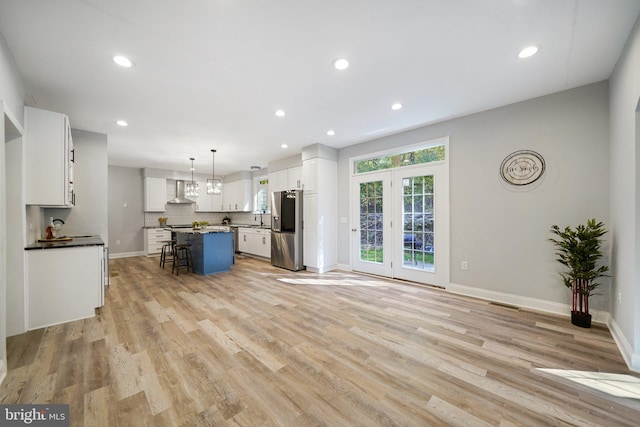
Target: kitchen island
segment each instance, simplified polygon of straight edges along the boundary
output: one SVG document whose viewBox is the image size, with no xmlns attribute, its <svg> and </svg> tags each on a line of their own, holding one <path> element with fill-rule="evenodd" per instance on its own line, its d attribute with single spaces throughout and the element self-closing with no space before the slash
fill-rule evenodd
<svg viewBox="0 0 640 427">
<path fill-rule="evenodd" d="M 177 244 L 189 244 L 193 259 L 193 267 L 194 271 L 200 274 L 206 275 L 230 270 L 234 262 L 234 247 L 233 234 L 228 227 L 209 227 L 200 230 L 188 229 L 174 229 Z"/>
</svg>

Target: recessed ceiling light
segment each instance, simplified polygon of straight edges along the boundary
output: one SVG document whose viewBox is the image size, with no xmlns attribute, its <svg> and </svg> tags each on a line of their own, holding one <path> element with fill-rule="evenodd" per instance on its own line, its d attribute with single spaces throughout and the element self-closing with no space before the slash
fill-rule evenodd
<svg viewBox="0 0 640 427">
<path fill-rule="evenodd" d="M 277 110 L 276 112 L 275 110 L 275 115 L 279 117 L 283 117 L 285 116 L 285 112 L 282 110 Z"/>
<path fill-rule="evenodd" d="M 402 108 L 403 106 L 402 104 L 398 103 L 394 103 L 391 107 L 392 110 L 398 110 Z"/>
<path fill-rule="evenodd" d="M 129 68 L 133 65 L 132 61 L 126 57 L 119 55 L 117 55 L 113 57 L 113 61 L 117 64 L 123 67 Z"/>
<path fill-rule="evenodd" d="M 117 123 L 116 124 L 122 127 L 127 127 L 129 123 L 124 120 L 119 120 L 115 122 Z"/>
<path fill-rule="evenodd" d="M 333 136 L 335 135 L 335 131 L 331 130 L 329 130 L 325 133 L 329 136 Z"/>
<path fill-rule="evenodd" d="M 530 46 L 521 50 L 518 55 L 519 58 L 527 58 L 532 56 L 536 54 L 538 50 L 538 47 L 534 46 Z"/>
<path fill-rule="evenodd" d="M 284 143 L 281 145 L 281 148 L 285 149 L 288 148 L 288 145 Z"/>
<path fill-rule="evenodd" d="M 333 61 L 333 66 L 338 70 L 344 70 L 349 67 L 349 63 L 347 59 L 342 58 L 338 58 Z"/>
</svg>

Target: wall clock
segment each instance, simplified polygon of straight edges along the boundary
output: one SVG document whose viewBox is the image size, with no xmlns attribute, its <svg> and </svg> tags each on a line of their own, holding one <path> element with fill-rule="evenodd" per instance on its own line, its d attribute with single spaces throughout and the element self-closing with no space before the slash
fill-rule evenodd
<svg viewBox="0 0 640 427">
<path fill-rule="evenodd" d="M 537 152 L 529 150 L 521 150 L 509 154 L 502 162 L 500 169 L 501 176 L 507 183 L 518 186 L 522 186 L 530 184 L 538 180 L 543 175 L 545 168 L 545 163 L 543 157 Z"/>
</svg>

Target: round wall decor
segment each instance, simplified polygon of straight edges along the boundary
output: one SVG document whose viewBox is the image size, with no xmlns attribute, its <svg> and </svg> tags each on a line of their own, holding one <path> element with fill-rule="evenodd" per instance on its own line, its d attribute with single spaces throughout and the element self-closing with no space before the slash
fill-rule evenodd
<svg viewBox="0 0 640 427">
<path fill-rule="evenodd" d="M 545 163 L 543 157 L 537 152 L 529 150 L 521 150 L 509 154 L 502 162 L 500 169 L 501 177 L 508 183 L 513 185 L 522 186 L 530 184 L 538 180 L 544 172 L 545 168 Z"/>
</svg>

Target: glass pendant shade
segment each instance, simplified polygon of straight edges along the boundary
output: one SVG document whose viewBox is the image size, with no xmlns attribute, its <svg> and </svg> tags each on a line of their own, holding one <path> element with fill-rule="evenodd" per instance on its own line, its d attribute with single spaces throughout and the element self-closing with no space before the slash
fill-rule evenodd
<svg viewBox="0 0 640 427">
<path fill-rule="evenodd" d="M 187 182 L 185 185 L 185 196 L 188 197 L 197 197 L 199 193 L 199 188 L 198 184 L 194 181 L 194 168 L 193 163 L 195 159 L 194 158 L 190 158 L 191 162 L 191 172 L 192 178 L 191 182 Z"/>
<path fill-rule="evenodd" d="M 212 195 L 217 195 L 221 194 L 221 190 L 222 184 L 220 179 L 215 179 L 215 156 L 216 150 L 211 148 L 212 156 L 212 179 L 207 179 L 207 194 Z"/>
</svg>

